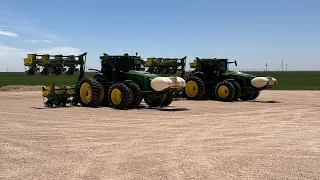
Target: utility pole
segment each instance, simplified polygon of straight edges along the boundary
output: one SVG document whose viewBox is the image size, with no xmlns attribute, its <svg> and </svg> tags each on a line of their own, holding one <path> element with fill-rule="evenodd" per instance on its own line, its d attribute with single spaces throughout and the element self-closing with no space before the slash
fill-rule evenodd
<svg viewBox="0 0 320 180">
<path fill-rule="evenodd" d="M 283 72 L 283 59 L 282 57 L 282 62 L 281 67 Z"/>
<path fill-rule="evenodd" d="M 266 71 L 268 71 L 268 66 L 266 62 Z"/>
<path fill-rule="evenodd" d="M 287 68 L 288 64 L 286 64 L 286 70 L 287 72 Z"/>
</svg>

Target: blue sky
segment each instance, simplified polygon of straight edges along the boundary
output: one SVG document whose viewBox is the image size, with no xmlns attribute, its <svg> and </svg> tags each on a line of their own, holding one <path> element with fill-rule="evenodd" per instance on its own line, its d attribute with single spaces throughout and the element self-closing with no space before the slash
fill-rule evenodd
<svg viewBox="0 0 320 180">
<path fill-rule="evenodd" d="M 167 0 L 157 1 L 138 0 L 134 1 L 125 0 L 111 1 L 107 0 L 83 1 L 65 1 L 59 0 L 51 1 L 29 0 L 0 0 L 0 70 L 9 69 L 23 70 L 23 57 L 28 53 L 51 53 L 78 54 L 82 52 L 88 52 L 88 67 L 99 68 L 99 57 L 102 53 L 117 54 L 122 54 L 126 48 L 129 53 L 138 51 L 143 58 L 152 57 L 179 57 L 188 56 L 188 63 L 196 57 L 225 57 L 238 61 L 238 65 L 235 69 L 264 69 L 267 61 L 270 70 L 281 70 L 281 59 L 284 58 L 284 64 L 288 63 L 288 70 L 320 70 L 320 1 L 307 0 L 303 1 L 291 0 L 271 0 L 267 1 L 249 0 L 229 0 L 221 1 L 213 0 L 185 1 L 179 0 L 171 1 Z"/>
</svg>

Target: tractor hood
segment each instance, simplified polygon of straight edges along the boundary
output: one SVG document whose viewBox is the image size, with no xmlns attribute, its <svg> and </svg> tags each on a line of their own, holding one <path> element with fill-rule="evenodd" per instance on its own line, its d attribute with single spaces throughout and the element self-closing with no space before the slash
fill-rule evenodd
<svg viewBox="0 0 320 180">
<path fill-rule="evenodd" d="M 159 76 L 158 75 L 143 71 L 130 70 L 130 71 L 124 73 L 129 74 L 133 74 L 146 77 L 153 79 L 157 77 L 161 77 Z"/>
<path fill-rule="evenodd" d="M 256 76 L 249 74 L 237 71 L 227 71 L 224 73 L 221 74 L 226 76 L 228 75 L 239 76 L 240 76 L 248 78 L 255 78 Z"/>
</svg>

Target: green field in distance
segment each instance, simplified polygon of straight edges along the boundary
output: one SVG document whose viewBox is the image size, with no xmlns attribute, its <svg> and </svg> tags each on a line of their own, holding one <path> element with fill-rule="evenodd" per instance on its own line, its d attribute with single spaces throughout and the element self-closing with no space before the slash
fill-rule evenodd
<svg viewBox="0 0 320 180">
<path fill-rule="evenodd" d="M 320 90 L 320 71 L 287 71 L 289 72 L 281 71 L 277 71 L 261 72 L 258 71 L 254 72 L 245 72 L 257 76 L 270 76 L 274 77 L 278 80 L 279 84 L 271 89 L 278 90 Z M 0 87 L 8 85 L 42 85 L 46 86 L 48 85 L 52 85 L 53 81 L 57 85 L 67 85 L 74 86 L 77 80 L 78 74 L 70 76 L 66 75 L 62 75 L 58 76 L 54 75 L 43 76 L 39 74 L 32 76 L 27 75 L 23 72 L 0 72 Z M 84 76 L 90 76 L 95 72 L 86 72 Z M 177 74 L 178 76 L 181 74 Z M 185 73 L 188 74 L 188 72 Z"/>
</svg>

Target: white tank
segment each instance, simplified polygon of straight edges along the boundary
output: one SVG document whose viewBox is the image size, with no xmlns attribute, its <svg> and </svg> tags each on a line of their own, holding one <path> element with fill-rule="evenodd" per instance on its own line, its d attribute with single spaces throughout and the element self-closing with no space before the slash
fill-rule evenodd
<svg viewBox="0 0 320 180">
<path fill-rule="evenodd" d="M 175 86 L 180 87 L 185 87 L 186 83 L 184 79 L 180 77 L 168 77 L 172 82 L 170 85 L 170 87 L 177 87 Z"/>
<path fill-rule="evenodd" d="M 273 86 L 277 84 L 277 80 L 275 78 L 271 77 L 267 77 L 269 80 L 268 86 L 269 85 Z"/>
<path fill-rule="evenodd" d="M 158 77 L 154 79 L 153 79 L 150 84 L 153 89 L 157 91 L 161 91 L 167 88 L 172 87 L 184 87 L 186 83 L 185 80 L 179 77 Z"/>
<path fill-rule="evenodd" d="M 251 83 L 252 85 L 257 88 L 260 88 L 265 86 L 268 85 L 269 81 L 270 80 L 266 77 L 257 77 L 253 79 L 252 78 Z"/>
</svg>

